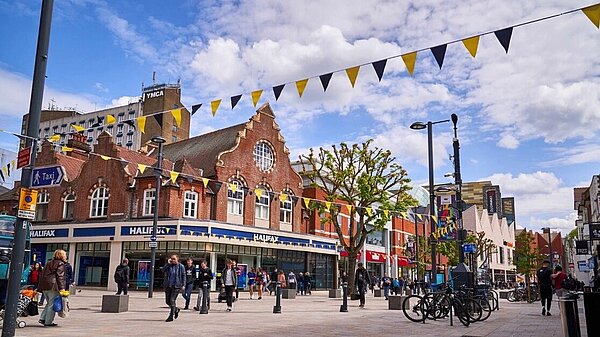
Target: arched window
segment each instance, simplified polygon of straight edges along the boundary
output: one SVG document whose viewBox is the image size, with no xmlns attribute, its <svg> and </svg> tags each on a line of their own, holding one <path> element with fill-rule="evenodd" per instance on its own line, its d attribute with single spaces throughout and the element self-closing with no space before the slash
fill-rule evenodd
<svg viewBox="0 0 600 337">
<path fill-rule="evenodd" d="M 184 200 L 184 212 L 183 216 L 186 218 L 196 218 L 197 216 L 198 193 L 193 191 L 185 191 Z"/>
<path fill-rule="evenodd" d="M 255 218 L 262 220 L 269 220 L 270 208 L 270 198 L 269 191 L 263 186 L 259 186 L 256 191 L 262 191 L 262 193 L 256 193 L 255 212 Z"/>
<path fill-rule="evenodd" d="M 48 212 L 49 194 L 47 191 L 41 191 L 38 193 L 37 200 L 37 204 L 36 208 L 35 221 L 46 221 Z"/>
<path fill-rule="evenodd" d="M 244 203 L 244 199 L 243 186 L 241 182 L 234 180 L 228 186 L 228 213 L 236 215 L 243 215 Z"/>
<path fill-rule="evenodd" d="M 154 214 L 155 208 L 156 189 L 152 188 L 151 189 L 147 189 L 144 191 L 143 206 L 143 216 L 149 216 Z"/>
<path fill-rule="evenodd" d="M 76 198 L 74 194 L 73 193 L 69 193 L 64 197 L 63 212 L 63 219 L 65 219 L 69 220 L 73 219 L 74 211 L 74 205 Z"/>
<path fill-rule="evenodd" d="M 102 217 L 106 217 L 107 215 L 109 195 L 107 187 L 97 187 L 93 192 L 91 197 L 90 217 L 95 218 Z"/>
<path fill-rule="evenodd" d="M 275 157 L 274 152 L 272 148 L 268 142 L 264 140 L 260 140 L 255 146 L 254 151 L 254 156 L 255 162 L 258 167 L 261 171 L 266 171 L 270 170 L 273 166 L 275 162 Z"/>
</svg>

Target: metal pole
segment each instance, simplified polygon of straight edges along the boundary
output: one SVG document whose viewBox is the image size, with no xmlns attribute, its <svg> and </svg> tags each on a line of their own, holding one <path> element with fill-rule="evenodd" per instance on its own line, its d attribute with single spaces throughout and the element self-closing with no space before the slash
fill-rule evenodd
<svg viewBox="0 0 600 337">
<path fill-rule="evenodd" d="M 434 220 L 433 222 L 431 218 L 435 217 L 435 205 L 434 182 L 433 143 L 432 124 L 431 120 L 427 123 L 428 135 L 428 154 L 429 176 L 429 185 L 430 203 L 429 207 L 430 215 L 429 222 L 430 220 L 431 233 L 430 237 L 431 243 L 431 278 L 430 282 L 432 285 L 436 283 L 437 277 L 436 252 L 436 241 L 432 234 L 436 231 Z"/>
<path fill-rule="evenodd" d="M 415 213 L 414 215 L 415 223 L 415 234 L 416 238 L 415 243 L 415 253 L 417 265 L 417 283 L 419 280 L 420 273 L 419 260 L 419 235 L 418 230 L 419 226 L 418 222 L 418 218 Z"/>
<path fill-rule="evenodd" d="M 276 304 L 273 308 L 273 313 L 276 314 L 280 314 L 281 312 L 281 282 L 277 281 L 279 282 L 276 282 Z"/>
<path fill-rule="evenodd" d="M 27 136 L 32 137 L 26 139 L 26 146 L 32 146 L 31 162 L 29 166 L 23 168 L 21 180 L 21 186 L 28 189 L 31 185 L 31 172 L 34 165 L 37 152 L 36 147 L 36 142 L 31 140 L 39 136 L 39 128 L 46 73 L 53 6 L 53 0 L 43 0 L 42 4 L 33 78 L 28 120 L 27 132 Z M 16 322 L 17 318 L 17 309 L 20 286 L 20 282 L 23 270 L 27 228 L 30 224 L 22 218 L 17 218 L 14 231 L 14 238 L 11 256 L 5 312 L 3 322 L 2 337 L 11 337 L 15 335 Z"/>
<path fill-rule="evenodd" d="M 548 226 L 548 240 L 549 254 L 550 266 L 552 270 L 554 267 L 554 260 L 552 250 L 552 243 L 551 234 L 551 230 Z"/>
<path fill-rule="evenodd" d="M 207 302 L 209 294 L 208 293 L 208 281 L 203 281 L 202 288 L 203 297 L 202 298 L 200 314 L 208 314 L 208 307 Z"/>
<path fill-rule="evenodd" d="M 157 177 L 156 182 L 155 196 L 154 203 L 153 226 L 152 234 L 151 235 L 154 240 L 156 240 L 158 217 L 159 206 L 161 185 L 162 167 L 163 153 L 163 145 L 164 141 L 157 141 L 158 145 L 158 158 L 155 173 Z M 148 298 L 152 298 L 154 289 L 155 260 L 156 256 L 156 247 L 152 245 L 151 250 L 151 261 L 150 280 L 148 292 Z"/>
<path fill-rule="evenodd" d="M 348 312 L 347 301 L 347 288 L 348 284 L 347 282 L 343 282 L 342 284 L 343 294 L 343 302 L 341 306 L 340 307 L 340 312 Z"/>
<path fill-rule="evenodd" d="M 462 247 L 464 239 L 465 239 L 463 231 L 462 214 L 462 184 L 460 164 L 460 146 L 459 141 L 457 135 L 457 127 L 458 117 L 456 114 L 452 114 L 451 117 L 454 127 L 453 150 L 454 170 L 454 175 L 456 190 L 456 202 L 458 214 L 456 219 L 457 223 L 458 230 L 457 239 L 459 259 L 459 263 L 464 263 L 464 253 Z"/>
</svg>

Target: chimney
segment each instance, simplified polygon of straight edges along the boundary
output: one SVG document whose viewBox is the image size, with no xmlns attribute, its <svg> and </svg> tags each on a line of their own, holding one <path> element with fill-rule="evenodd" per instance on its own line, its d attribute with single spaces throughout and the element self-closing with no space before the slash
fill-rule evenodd
<svg viewBox="0 0 600 337">
<path fill-rule="evenodd" d="M 83 160 L 87 160 L 88 154 L 91 150 L 91 147 L 87 143 L 87 137 L 79 133 L 73 134 L 73 138 L 68 141 L 67 147 L 73 148 L 73 151 L 68 152 L 67 155 L 79 159 Z"/>
</svg>

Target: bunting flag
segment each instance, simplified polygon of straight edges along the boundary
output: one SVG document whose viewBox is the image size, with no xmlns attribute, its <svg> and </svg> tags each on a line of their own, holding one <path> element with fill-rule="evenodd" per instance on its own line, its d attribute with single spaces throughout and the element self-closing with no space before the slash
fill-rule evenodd
<svg viewBox="0 0 600 337">
<path fill-rule="evenodd" d="M 237 184 L 231 183 L 229 183 L 228 185 L 229 189 L 233 192 L 231 193 L 235 193 L 236 192 L 238 187 Z"/>
<path fill-rule="evenodd" d="M 59 134 L 55 134 L 48 139 L 51 142 L 58 142 L 60 139 L 61 135 Z"/>
<path fill-rule="evenodd" d="M 146 117 L 144 116 L 140 116 L 142 117 L 137 117 L 136 119 L 140 132 L 144 134 L 145 132 Z"/>
<path fill-rule="evenodd" d="M 76 124 L 71 124 L 71 127 L 78 133 L 82 132 L 86 129 L 85 128 Z"/>
<path fill-rule="evenodd" d="M 240 100 L 242 96 L 242 94 L 238 94 L 240 95 L 232 96 L 231 99 L 231 109 L 234 109 L 236 105 L 237 105 Z"/>
<path fill-rule="evenodd" d="M 216 115 L 217 109 L 218 109 L 221 102 L 221 99 L 216 99 L 218 100 L 211 101 L 211 110 L 213 117 Z"/>
<path fill-rule="evenodd" d="M 372 63 L 372 65 L 380 82 L 381 82 L 386 65 L 387 61 L 387 59 L 382 59 L 384 60 L 377 61 Z"/>
<path fill-rule="evenodd" d="M 171 110 L 172 115 L 175 120 L 177 127 L 180 127 L 181 125 L 181 108 L 177 108 L 179 109 L 175 109 Z"/>
<path fill-rule="evenodd" d="M 111 159 L 111 157 L 103 155 L 100 155 L 100 156 L 103 160 L 107 161 Z"/>
<path fill-rule="evenodd" d="M 433 221 L 433 222 L 438 223 L 438 219 L 437 216 L 434 215 L 432 216 L 431 217 Z"/>
<path fill-rule="evenodd" d="M 385 215 L 387 218 L 389 214 L 389 210 L 385 209 L 386 210 L 383 210 L 384 215 Z"/>
<path fill-rule="evenodd" d="M 407 70 L 412 77 L 413 75 L 416 62 L 417 52 L 415 52 L 417 51 L 401 55 L 401 57 L 403 60 L 405 64 Z"/>
<path fill-rule="evenodd" d="M 582 11 L 594 25 L 598 28 L 600 28 L 600 4 L 596 4 L 582 9 Z"/>
<path fill-rule="evenodd" d="M 156 114 L 152 115 L 158 124 L 161 129 L 163 125 L 163 115 L 161 112 L 160 114 Z"/>
<path fill-rule="evenodd" d="M 253 101 L 253 106 L 256 107 L 258 102 L 259 102 L 261 96 L 263 92 L 263 90 L 257 90 L 252 92 L 251 91 L 252 103 Z"/>
<path fill-rule="evenodd" d="M 201 102 L 200 104 L 192 105 L 192 109 L 191 114 L 192 116 L 201 108 L 202 104 Z"/>
<path fill-rule="evenodd" d="M 346 69 L 346 73 L 351 84 L 353 89 L 355 86 L 356 81 L 360 68 L 360 66 L 357 66 L 349 68 Z"/>
<path fill-rule="evenodd" d="M 447 47 L 447 43 L 442 45 L 437 46 L 430 48 L 430 49 L 435 59 L 439 66 L 439 67 L 441 71 L 442 67 Z"/>
<path fill-rule="evenodd" d="M 329 73 L 321 75 L 320 74 L 319 78 L 323 88 L 324 92 L 326 92 L 333 74 L 334 73 Z"/>
<path fill-rule="evenodd" d="M 6 181 L 4 173 L 2 171 L 4 170 L 0 170 L 0 178 L 4 181 Z"/>
<path fill-rule="evenodd" d="M 61 147 L 62 152 L 72 152 L 74 149 L 70 147 L 64 146 Z"/>
<path fill-rule="evenodd" d="M 474 36 L 474 37 L 463 39 L 462 42 L 465 47 L 469 52 L 474 59 L 477 53 L 480 36 Z"/>
<path fill-rule="evenodd" d="M 205 190 L 207 188 L 209 181 L 209 179 L 203 177 L 202 179 L 204 186 Z"/>
<path fill-rule="evenodd" d="M 261 198 L 263 194 L 263 190 L 258 188 L 256 190 L 255 188 L 255 192 L 254 190 L 256 196 L 260 199 Z"/>
<path fill-rule="evenodd" d="M 502 29 L 494 32 L 495 35 L 498 40 L 507 53 L 508 53 L 509 46 L 512 34 L 513 28 L 514 27 L 510 27 L 508 28 Z"/>
<path fill-rule="evenodd" d="M 8 176 L 10 176 L 9 173 L 7 166 L 2 167 L 3 170 L 5 175 Z"/>
<path fill-rule="evenodd" d="M 368 207 L 364 209 L 366 210 L 366 211 L 369 216 L 372 216 L 373 215 L 373 211 L 372 208 Z"/>
<path fill-rule="evenodd" d="M 274 85 L 273 90 L 276 101 L 278 101 L 279 98 L 285 86 L 285 84 L 280 84 L 282 85 L 275 86 Z"/>
<path fill-rule="evenodd" d="M 143 164 L 137 164 L 138 169 L 141 174 L 144 174 L 145 171 L 148 166 Z"/>
<path fill-rule="evenodd" d="M 302 197 L 304 198 L 302 198 L 306 208 L 311 208 L 309 207 L 310 203 L 310 199 L 308 198 Z"/>
<path fill-rule="evenodd" d="M 325 201 L 325 206 L 328 211 L 330 210 L 332 202 L 328 201 Z"/>
<path fill-rule="evenodd" d="M 283 193 L 281 194 L 280 195 L 280 200 L 281 202 L 285 202 L 288 198 L 288 195 Z"/>
<path fill-rule="evenodd" d="M 106 124 L 108 125 L 113 124 L 117 121 L 116 120 L 114 116 L 109 114 L 109 115 L 106 116 L 107 123 Z"/>
<path fill-rule="evenodd" d="M 348 204 L 345 205 L 347 209 L 349 214 L 351 214 L 352 210 L 352 205 Z"/>
<path fill-rule="evenodd" d="M 305 79 L 296 81 L 296 86 L 298 93 L 299 97 L 301 98 L 305 89 L 309 79 L 307 78 Z"/>
<path fill-rule="evenodd" d="M 423 215 L 421 214 L 417 214 L 418 219 L 423 220 Z"/>
<path fill-rule="evenodd" d="M 175 171 L 170 171 L 170 180 L 171 180 L 173 184 L 175 184 L 177 179 L 178 178 L 180 173 Z"/>
<path fill-rule="evenodd" d="M 407 217 L 407 212 L 401 212 L 400 215 L 401 213 L 401 218 L 406 219 Z"/>
<path fill-rule="evenodd" d="M 136 128 L 134 120 L 125 120 L 122 122 L 130 126 L 131 128 L 136 129 Z"/>
</svg>

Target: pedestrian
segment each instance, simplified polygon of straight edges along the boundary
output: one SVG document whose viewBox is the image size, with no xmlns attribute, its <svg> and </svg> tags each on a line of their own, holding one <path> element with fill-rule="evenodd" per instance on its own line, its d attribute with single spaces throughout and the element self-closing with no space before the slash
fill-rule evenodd
<svg viewBox="0 0 600 337">
<path fill-rule="evenodd" d="M 552 272 L 549 266 L 551 262 L 548 260 L 544 260 L 541 268 L 537 270 L 537 277 L 542 307 L 542 315 L 551 316 L 550 312 L 552 299 L 552 287 L 551 278 Z"/>
<path fill-rule="evenodd" d="M 42 266 L 41 268 L 41 263 L 37 262 L 35 262 L 32 266 L 29 274 L 27 284 L 32 285 L 34 290 L 38 288 L 40 280 L 41 275 L 43 271 Z M 40 297 L 40 302 L 39 300 L 38 305 L 42 306 L 44 299 L 44 297 L 43 292 Z"/>
<path fill-rule="evenodd" d="M 210 283 L 213 277 L 211 269 L 207 267 L 207 263 L 205 260 L 201 260 L 200 265 L 200 269 L 198 274 L 199 290 L 196 307 L 194 307 L 194 310 L 199 311 L 201 308 L 202 303 L 202 299 L 204 295 L 203 290 L 203 286 L 204 282 L 207 282 L 208 286 L 207 290 L 210 291 Z M 210 311 L 210 296 L 207 296 L 206 301 L 207 307 Z"/>
<path fill-rule="evenodd" d="M 228 259 L 226 266 L 221 273 L 223 281 L 223 287 L 225 288 L 227 308 L 227 311 L 230 312 L 232 311 L 233 293 L 237 286 L 237 274 L 233 266 L 233 261 Z"/>
<path fill-rule="evenodd" d="M 360 304 L 359 305 L 360 308 L 364 308 L 365 302 L 365 295 L 367 288 L 371 283 L 371 279 L 368 272 L 364 267 L 362 262 L 358 262 L 358 267 L 355 273 L 355 278 L 354 283 L 359 295 Z"/>
<path fill-rule="evenodd" d="M 238 281 L 240 281 L 239 279 L 241 275 L 241 271 L 239 267 L 237 266 L 237 262 L 234 260 L 232 260 L 233 266 L 233 268 L 236 272 L 236 279 L 235 297 L 234 301 L 236 301 L 239 297 L 239 287 L 237 286 L 244 286 Z"/>
<path fill-rule="evenodd" d="M 276 283 L 278 279 L 278 269 L 276 268 L 274 268 L 270 275 L 269 294 L 270 295 L 272 295 L 272 293 L 275 289 L 276 287 Z"/>
<path fill-rule="evenodd" d="M 292 270 L 288 275 L 288 280 L 289 288 L 295 290 L 296 288 L 296 277 Z"/>
<path fill-rule="evenodd" d="M 307 270 L 304 275 L 304 280 L 305 294 L 310 295 L 311 295 L 312 287 L 312 281 L 310 273 Z"/>
<path fill-rule="evenodd" d="M 71 291 L 70 290 L 71 288 L 74 284 L 73 273 L 73 269 L 71 265 L 68 261 L 68 258 L 65 262 L 65 270 L 66 278 L 67 290 Z"/>
<path fill-rule="evenodd" d="M 247 277 L 248 289 L 251 301 L 253 299 L 254 289 L 256 282 L 256 274 L 255 269 L 253 266 L 247 274 Z"/>
<path fill-rule="evenodd" d="M 166 265 L 162 268 L 165 278 L 165 299 L 170 308 L 170 312 L 166 322 L 170 322 L 178 318 L 180 309 L 177 308 L 176 301 L 179 293 L 183 291 L 186 284 L 186 278 L 185 267 L 179 262 L 179 258 L 177 254 L 173 254 Z"/>
<path fill-rule="evenodd" d="M 56 312 L 53 309 L 54 299 L 58 296 L 60 296 L 60 292 L 65 291 L 67 287 L 66 278 L 65 262 L 67 258 L 66 251 L 59 249 L 54 252 L 53 258 L 46 266 L 40 276 L 39 280 L 38 291 L 42 291 L 46 297 L 48 304 L 44 309 L 40 317 L 39 323 L 47 327 L 58 325 L 53 322 L 55 317 Z"/>
<path fill-rule="evenodd" d="M 255 281 L 258 294 L 258 300 L 261 300 L 262 298 L 264 282 L 264 276 L 263 272 L 261 268 L 258 268 L 258 270 L 255 277 Z"/>
<path fill-rule="evenodd" d="M 566 278 L 567 280 L 567 275 L 562 271 L 562 267 L 558 264 L 554 269 L 554 275 L 553 273 L 551 277 L 554 285 L 555 291 L 558 297 L 559 298 L 563 298 L 566 291 L 568 290 L 563 287 L 563 282 Z"/>
<path fill-rule="evenodd" d="M 283 270 L 281 270 L 278 272 L 278 276 L 277 280 L 280 285 L 281 288 L 287 288 L 287 285 L 286 278 L 285 274 Z"/>
<path fill-rule="evenodd" d="M 302 272 L 300 272 L 297 279 L 298 285 L 297 293 L 298 293 L 301 295 L 305 295 L 304 278 L 304 276 Z"/>
<path fill-rule="evenodd" d="M 128 265 L 129 260 L 125 257 L 116 269 L 114 275 L 114 280 L 117 284 L 117 291 L 116 295 L 127 295 L 128 293 L 129 279 L 130 269 Z"/>
<path fill-rule="evenodd" d="M 382 289 L 383 287 L 385 300 L 388 300 L 390 288 L 392 284 L 392 281 L 387 272 L 385 272 L 383 277 L 382 277 L 380 286 Z"/>
<path fill-rule="evenodd" d="M 374 291 L 375 285 L 379 285 L 379 278 L 374 274 L 373 274 L 370 281 L 370 289 L 374 295 Z"/>
<path fill-rule="evenodd" d="M 192 258 L 188 258 L 184 267 L 185 271 L 185 286 L 184 291 L 182 295 L 185 300 L 185 305 L 184 310 L 189 310 L 189 306 L 191 299 L 193 288 L 197 278 L 196 275 L 196 269 L 194 264 Z"/>
<path fill-rule="evenodd" d="M 263 293 L 266 293 L 270 284 L 270 280 L 269 275 L 266 270 L 262 270 L 263 288 Z"/>
<path fill-rule="evenodd" d="M 393 291 L 395 295 L 401 295 L 401 285 L 400 280 L 403 278 L 394 278 L 394 280 L 392 282 Z"/>
</svg>

